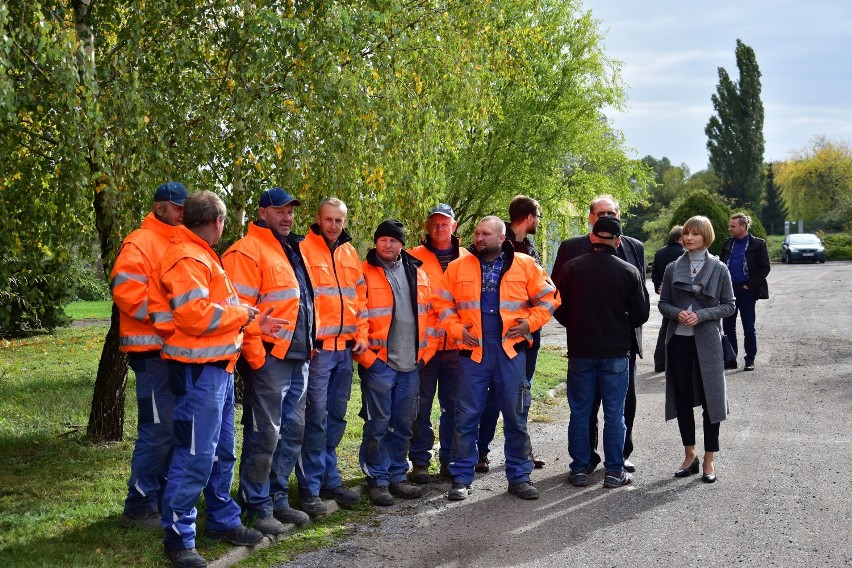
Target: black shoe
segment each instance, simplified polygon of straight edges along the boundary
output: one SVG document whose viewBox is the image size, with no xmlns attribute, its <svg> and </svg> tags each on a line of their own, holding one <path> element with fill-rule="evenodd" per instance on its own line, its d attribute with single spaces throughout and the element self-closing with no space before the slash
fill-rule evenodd
<svg viewBox="0 0 852 568">
<path fill-rule="evenodd" d="M 524 500 L 535 500 L 539 498 L 539 492 L 531 482 L 520 482 L 522 483 L 509 484 L 508 488 L 508 492 Z"/>
<path fill-rule="evenodd" d="M 252 524 L 252 528 L 261 532 L 262 534 L 275 536 L 287 533 L 287 528 L 284 523 L 274 516 L 270 517 L 256 518 Z"/>
<path fill-rule="evenodd" d="M 448 493 L 448 500 L 458 501 L 465 500 L 472 492 L 471 486 L 460 482 L 454 482 L 451 488 Z"/>
<path fill-rule="evenodd" d="M 675 477 L 682 478 L 687 477 L 691 475 L 697 474 L 699 470 L 699 461 L 697 457 L 696 457 L 691 465 L 687 468 L 682 468 L 677 470 L 674 474 Z"/>
<path fill-rule="evenodd" d="M 752 371 L 755 369 L 754 362 L 750 361 L 746 360 L 743 369 L 745 371 Z"/>
<path fill-rule="evenodd" d="M 414 499 L 422 497 L 423 493 L 423 488 L 406 482 L 399 482 L 401 483 L 390 484 L 388 488 L 389 492 L 395 497 L 406 499 Z"/>
<path fill-rule="evenodd" d="M 426 484 L 430 482 L 431 478 L 429 472 L 429 468 L 428 464 L 426 465 L 414 465 L 412 469 L 409 474 L 409 478 L 413 483 L 422 484 Z"/>
<path fill-rule="evenodd" d="M 474 468 L 476 472 L 481 473 L 486 473 L 490 471 L 489 460 L 487 454 L 480 454 L 478 462 Z"/>
<path fill-rule="evenodd" d="M 390 494 L 387 486 L 378 486 L 369 488 L 369 498 L 374 505 L 381 506 L 390 506 L 394 505 L 395 501 L 392 495 Z"/>
<path fill-rule="evenodd" d="M 251 529 L 242 524 L 226 531 L 217 531 L 205 529 L 204 535 L 208 538 L 215 541 L 226 541 L 236 546 L 251 546 L 259 544 L 263 539 L 263 534 L 257 530 Z"/>
<path fill-rule="evenodd" d="M 172 550 L 165 549 L 166 554 L 174 566 L 181 568 L 206 568 L 208 565 L 207 561 L 201 556 L 197 552 L 195 548 L 188 548 L 190 549 Z"/>
<path fill-rule="evenodd" d="M 134 515 L 123 514 L 118 521 L 120 525 L 126 528 L 134 528 L 144 530 L 162 530 L 161 519 L 160 513 L 156 512 L 150 512 Z"/>
<path fill-rule="evenodd" d="M 625 458 L 623 464 L 623 469 L 628 472 L 633 474 L 636 470 L 635 466 L 632 462 Z"/>
<path fill-rule="evenodd" d="M 593 453 L 590 457 L 590 463 L 587 469 L 586 473 L 589 474 L 593 473 L 598 465 L 601 463 L 601 458 L 597 453 Z"/>
<path fill-rule="evenodd" d="M 568 483 L 576 487 L 584 487 L 588 486 L 588 478 L 586 473 L 581 471 L 573 471 L 573 470 L 569 472 L 568 479 Z"/>
<path fill-rule="evenodd" d="M 319 496 L 307 495 L 300 496 L 301 507 L 304 512 L 311 517 L 320 517 L 327 514 L 327 507 L 323 501 Z"/>
<path fill-rule="evenodd" d="M 340 506 L 345 508 L 354 507 L 360 503 L 360 495 L 354 491 L 342 486 L 331 489 L 320 489 L 320 497 L 324 499 L 332 499 Z"/>
<path fill-rule="evenodd" d="M 283 524 L 293 524 L 299 526 L 303 525 L 309 522 L 310 518 L 309 514 L 305 511 L 302 511 L 288 507 L 283 509 L 275 509 L 273 512 L 273 517 Z M 304 507 L 304 498 L 302 501 Z"/>
<path fill-rule="evenodd" d="M 607 472 L 604 479 L 603 487 L 607 489 L 612 489 L 633 484 L 633 478 L 631 474 L 623 470 L 620 472 Z"/>
<path fill-rule="evenodd" d="M 729 370 L 734 370 L 738 368 L 738 365 L 736 361 L 731 361 L 733 362 L 726 362 L 724 365 L 724 369 Z"/>
</svg>

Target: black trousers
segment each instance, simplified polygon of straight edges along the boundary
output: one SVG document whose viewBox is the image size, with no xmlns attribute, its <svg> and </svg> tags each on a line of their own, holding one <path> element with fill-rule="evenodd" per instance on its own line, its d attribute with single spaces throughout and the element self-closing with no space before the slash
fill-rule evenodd
<svg viewBox="0 0 852 568">
<path fill-rule="evenodd" d="M 625 401 L 624 412 L 624 416 L 626 428 L 623 456 L 625 460 L 630 456 L 633 450 L 632 432 L 636 411 L 637 400 L 635 388 L 636 354 L 630 354 L 629 359 L 629 380 L 628 389 Z M 601 398 L 600 393 L 597 393 L 593 404 L 592 411 L 589 422 L 589 435 L 590 447 L 592 450 L 590 458 L 590 464 L 596 464 L 602 461 L 600 456 L 597 452 L 598 438 L 598 415 L 601 404 Z"/>
<path fill-rule="evenodd" d="M 673 380 L 678 424 L 682 440 L 684 446 L 694 446 L 696 437 L 695 432 L 695 422 L 693 408 L 695 404 L 695 392 L 697 388 L 703 410 L 704 450 L 711 452 L 719 452 L 719 423 L 711 423 L 708 414 L 703 382 L 700 373 L 695 336 L 687 336 L 673 335 L 668 344 L 668 370 Z M 698 385 L 694 384 L 694 376 L 698 376 Z"/>
</svg>

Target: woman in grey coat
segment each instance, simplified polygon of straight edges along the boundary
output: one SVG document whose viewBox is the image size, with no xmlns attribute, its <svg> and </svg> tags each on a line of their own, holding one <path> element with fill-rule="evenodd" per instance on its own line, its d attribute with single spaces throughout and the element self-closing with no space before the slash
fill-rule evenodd
<svg viewBox="0 0 852 568">
<path fill-rule="evenodd" d="M 703 408 L 704 456 L 702 480 L 708 483 L 716 482 L 714 455 L 719 449 L 719 425 L 727 417 L 728 405 L 721 339 L 721 320 L 735 312 L 735 299 L 727 266 L 706 250 L 715 238 L 711 222 L 706 217 L 697 216 L 689 219 L 683 226 L 683 245 L 687 252 L 666 268 L 658 306 L 661 313 L 670 320 L 666 338 L 666 420 L 677 418 L 685 454 L 683 463 L 675 473 L 675 477 L 686 477 L 699 472 L 699 462 L 695 447 L 695 424 L 693 408 L 701 404 Z"/>
</svg>

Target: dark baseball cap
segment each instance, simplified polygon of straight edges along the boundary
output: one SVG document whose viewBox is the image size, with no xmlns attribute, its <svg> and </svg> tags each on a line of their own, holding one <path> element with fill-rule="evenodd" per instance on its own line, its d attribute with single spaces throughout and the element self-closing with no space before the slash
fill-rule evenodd
<svg viewBox="0 0 852 568">
<path fill-rule="evenodd" d="M 183 184 L 175 181 L 169 181 L 159 186 L 155 192 L 154 201 L 157 202 L 170 202 L 176 205 L 183 206 L 188 194 L 187 190 Z"/>
<path fill-rule="evenodd" d="M 269 207 L 280 207 L 290 205 L 299 206 L 302 202 L 284 190 L 278 187 L 274 187 L 263 192 L 260 198 L 259 206 L 262 208 Z"/>
<path fill-rule="evenodd" d="M 432 208 L 429 213 L 429 217 L 436 214 L 442 215 L 447 217 L 455 221 L 455 215 L 453 210 L 451 206 L 444 203 L 440 203 Z"/>
<path fill-rule="evenodd" d="M 593 227 L 592 233 L 599 238 L 613 238 L 621 236 L 622 232 L 622 229 L 620 220 L 614 217 L 608 216 L 598 218 Z M 601 234 L 606 232 L 606 235 Z"/>
</svg>

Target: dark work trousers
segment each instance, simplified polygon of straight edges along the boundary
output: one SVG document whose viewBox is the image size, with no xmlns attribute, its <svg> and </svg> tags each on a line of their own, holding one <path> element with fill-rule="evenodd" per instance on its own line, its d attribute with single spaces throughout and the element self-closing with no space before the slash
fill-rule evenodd
<svg viewBox="0 0 852 568">
<path fill-rule="evenodd" d="M 684 446 L 694 446 L 696 437 L 693 408 L 695 404 L 695 394 L 696 388 L 694 376 L 699 378 L 697 388 L 703 410 L 704 449 L 710 452 L 719 452 L 719 423 L 711 423 L 709 419 L 704 391 L 704 386 L 700 374 L 696 345 L 694 336 L 673 335 L 668 344 L 668 369 L 673 381 L 676 403 L 677 419 L 682 441 Z"/>
<path fill-rule="evenodd" d="M 633 451 L 632 430 L 636 412 L 636 406 L 637 400 L 635 388 L 636 354 L 629 354 L 629 383 L 624 408 L 624 415 L 626 431 L 623 454 L 624 459 L 627 459 Z M 598 415 L 601 404 L 601 398 L 600 393 L 597 393 L 595 398 L 589 423 L 589 440 L 592 450 L 590 463 L 595 465 L 601 462 L 601 456 L 597 453 L 598 437 Z"/>
<path fill-rule="evenodd" d="M 733 315 L 723 319 L 723 331 L 728 338 L 734 350 L 735 354 L 739 354 L 736 325 L 737 315 L 741 319 L 743 331 L 743 347 L 745 364 L 753 363 L 757 352 L 756 332 L 755 328 L 756 316 L 756 299 L 752 290 L 744 288 L 742 284 L 735 284 L 733 288 L 736 301 L 736 310 Z"/>
</svg>

